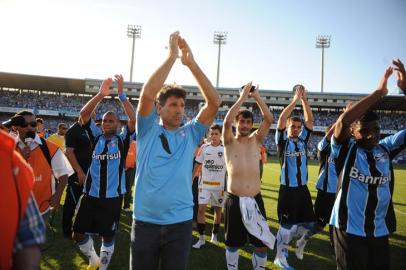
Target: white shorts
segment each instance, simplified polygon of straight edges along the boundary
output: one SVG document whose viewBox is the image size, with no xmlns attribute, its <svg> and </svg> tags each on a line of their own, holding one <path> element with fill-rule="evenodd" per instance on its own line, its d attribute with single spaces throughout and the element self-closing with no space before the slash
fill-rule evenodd
<svg viewBox="0 0 406 270">
<path fill-rule="evenodd" d="M 224 199 L 224 191 L 222 190 L 211 190 L 200 188 L 199 187 L 198 201 L 199 205 L 202 204 L 210 204 L 211 206 L 222 207 L 223 207 Z"/>
</svg>

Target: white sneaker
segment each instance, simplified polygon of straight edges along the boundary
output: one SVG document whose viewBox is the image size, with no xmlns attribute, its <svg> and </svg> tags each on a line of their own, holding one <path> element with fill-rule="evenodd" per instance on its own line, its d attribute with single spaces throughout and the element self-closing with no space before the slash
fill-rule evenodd
<svg viewBox="0 0 406 270">
<path fill-rule="evenodd" d="M 296 243 L 296 247 L 295 251 L 296 257 L 300 260 L 302 260 L 303 259 L 304 249 L 306 245 L 307 241 L 303 240 L 304 239 L 299 239 Z"/>
<path fill-rule="evenodd" d="M 192 247 L 196 249 L 199 249 L 205 245 L 205 240 L 199 239 L 197 243 L 196 241 L 196 245 L 195 243 Z"/>
<path fill-rule="evenodd" d="M 217 238 L 217 234 L 212 234 L 210 242 L 214 244 L 217 244 L 219 242 Z"/>
<path fill-rule="evenodd" d="M 282 255 L 283 256 L 276 256 L 274 261 L 273 263 L 277 266 L 285 270 L 294 270 L 294 268 L 290 266 L 289 265 L 287 262 L 286 257 Z"/>
</svg>

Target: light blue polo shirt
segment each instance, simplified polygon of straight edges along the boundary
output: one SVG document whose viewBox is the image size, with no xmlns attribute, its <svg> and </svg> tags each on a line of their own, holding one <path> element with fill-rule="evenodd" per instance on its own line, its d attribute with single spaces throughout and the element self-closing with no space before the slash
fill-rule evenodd
<svg viewBox="0 0 406 270">
<path fill-rule="evenodd" d="M 155 109 L 148 116 L 142 117 L 137 113 L 136 131 L 137 135 L 137 167 L 135 180 L 134 207 L 133 218 L 140 221 L 162 225 L 178 223 L 192 219 L 193 215 L 192 176 L 192 167 L 195 150 L 209 128 L 194 118 L 183 126 L 173 131 L 164 129 L 158 122 L 158 116 Z"/>
</svg>

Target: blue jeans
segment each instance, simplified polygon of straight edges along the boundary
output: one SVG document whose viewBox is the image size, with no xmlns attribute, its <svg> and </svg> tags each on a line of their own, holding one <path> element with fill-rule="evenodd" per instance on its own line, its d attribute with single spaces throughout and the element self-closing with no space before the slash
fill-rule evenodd
<svg viewBox="0 0 406 270">
<path fill-rule="evenodd" d="M 164 225 L 153 224 L 135 220 L 133 220 L 131 235 L 130 270 L 156 270 L 160 264 L 162 270 L 178 270 L 187 269 L 187 263 L 191 247 L 192 233 L 192 220 L 174 224 Z"/>
</svg>

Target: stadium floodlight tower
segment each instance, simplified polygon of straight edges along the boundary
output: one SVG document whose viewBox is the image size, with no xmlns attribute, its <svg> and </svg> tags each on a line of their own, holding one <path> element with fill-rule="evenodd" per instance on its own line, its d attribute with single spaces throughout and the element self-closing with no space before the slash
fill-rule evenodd
<svg viewBox="0 0 406 270">
<path fill-rule="evenodd" d="M 127 32 L 127 36 L 130 38 L 132 38 L 132 55 L 131 59 L 130 76 L 130 82 L 132 82 L 133 70 L 134 57 L 135 43 L 135 39 L 140 38 L 141 38 L 141 26 L 139 25 L 128 25 Z"/>
<path fill-rule="evenodd" d="M 225 45 L 226 44 L 227 36 L 228 33 L 227 32 L 215 31 L 214 34 L 213 44 L 218 44 L 218 57 L 217 70 L 216 87 L 218 90 L 219 84 L 220 67 L 221 49 L 221 45 Z"/>
<path fill-rule="evenodd" d="M 324 89 L 324 49 L 330 47 L 331 37 L 330 35 L 318 35 L 316 39 L 316 48 L 321 48 L 322 55 L 321 60 L 321 93 L 323 93 Z"/>
</svg>

